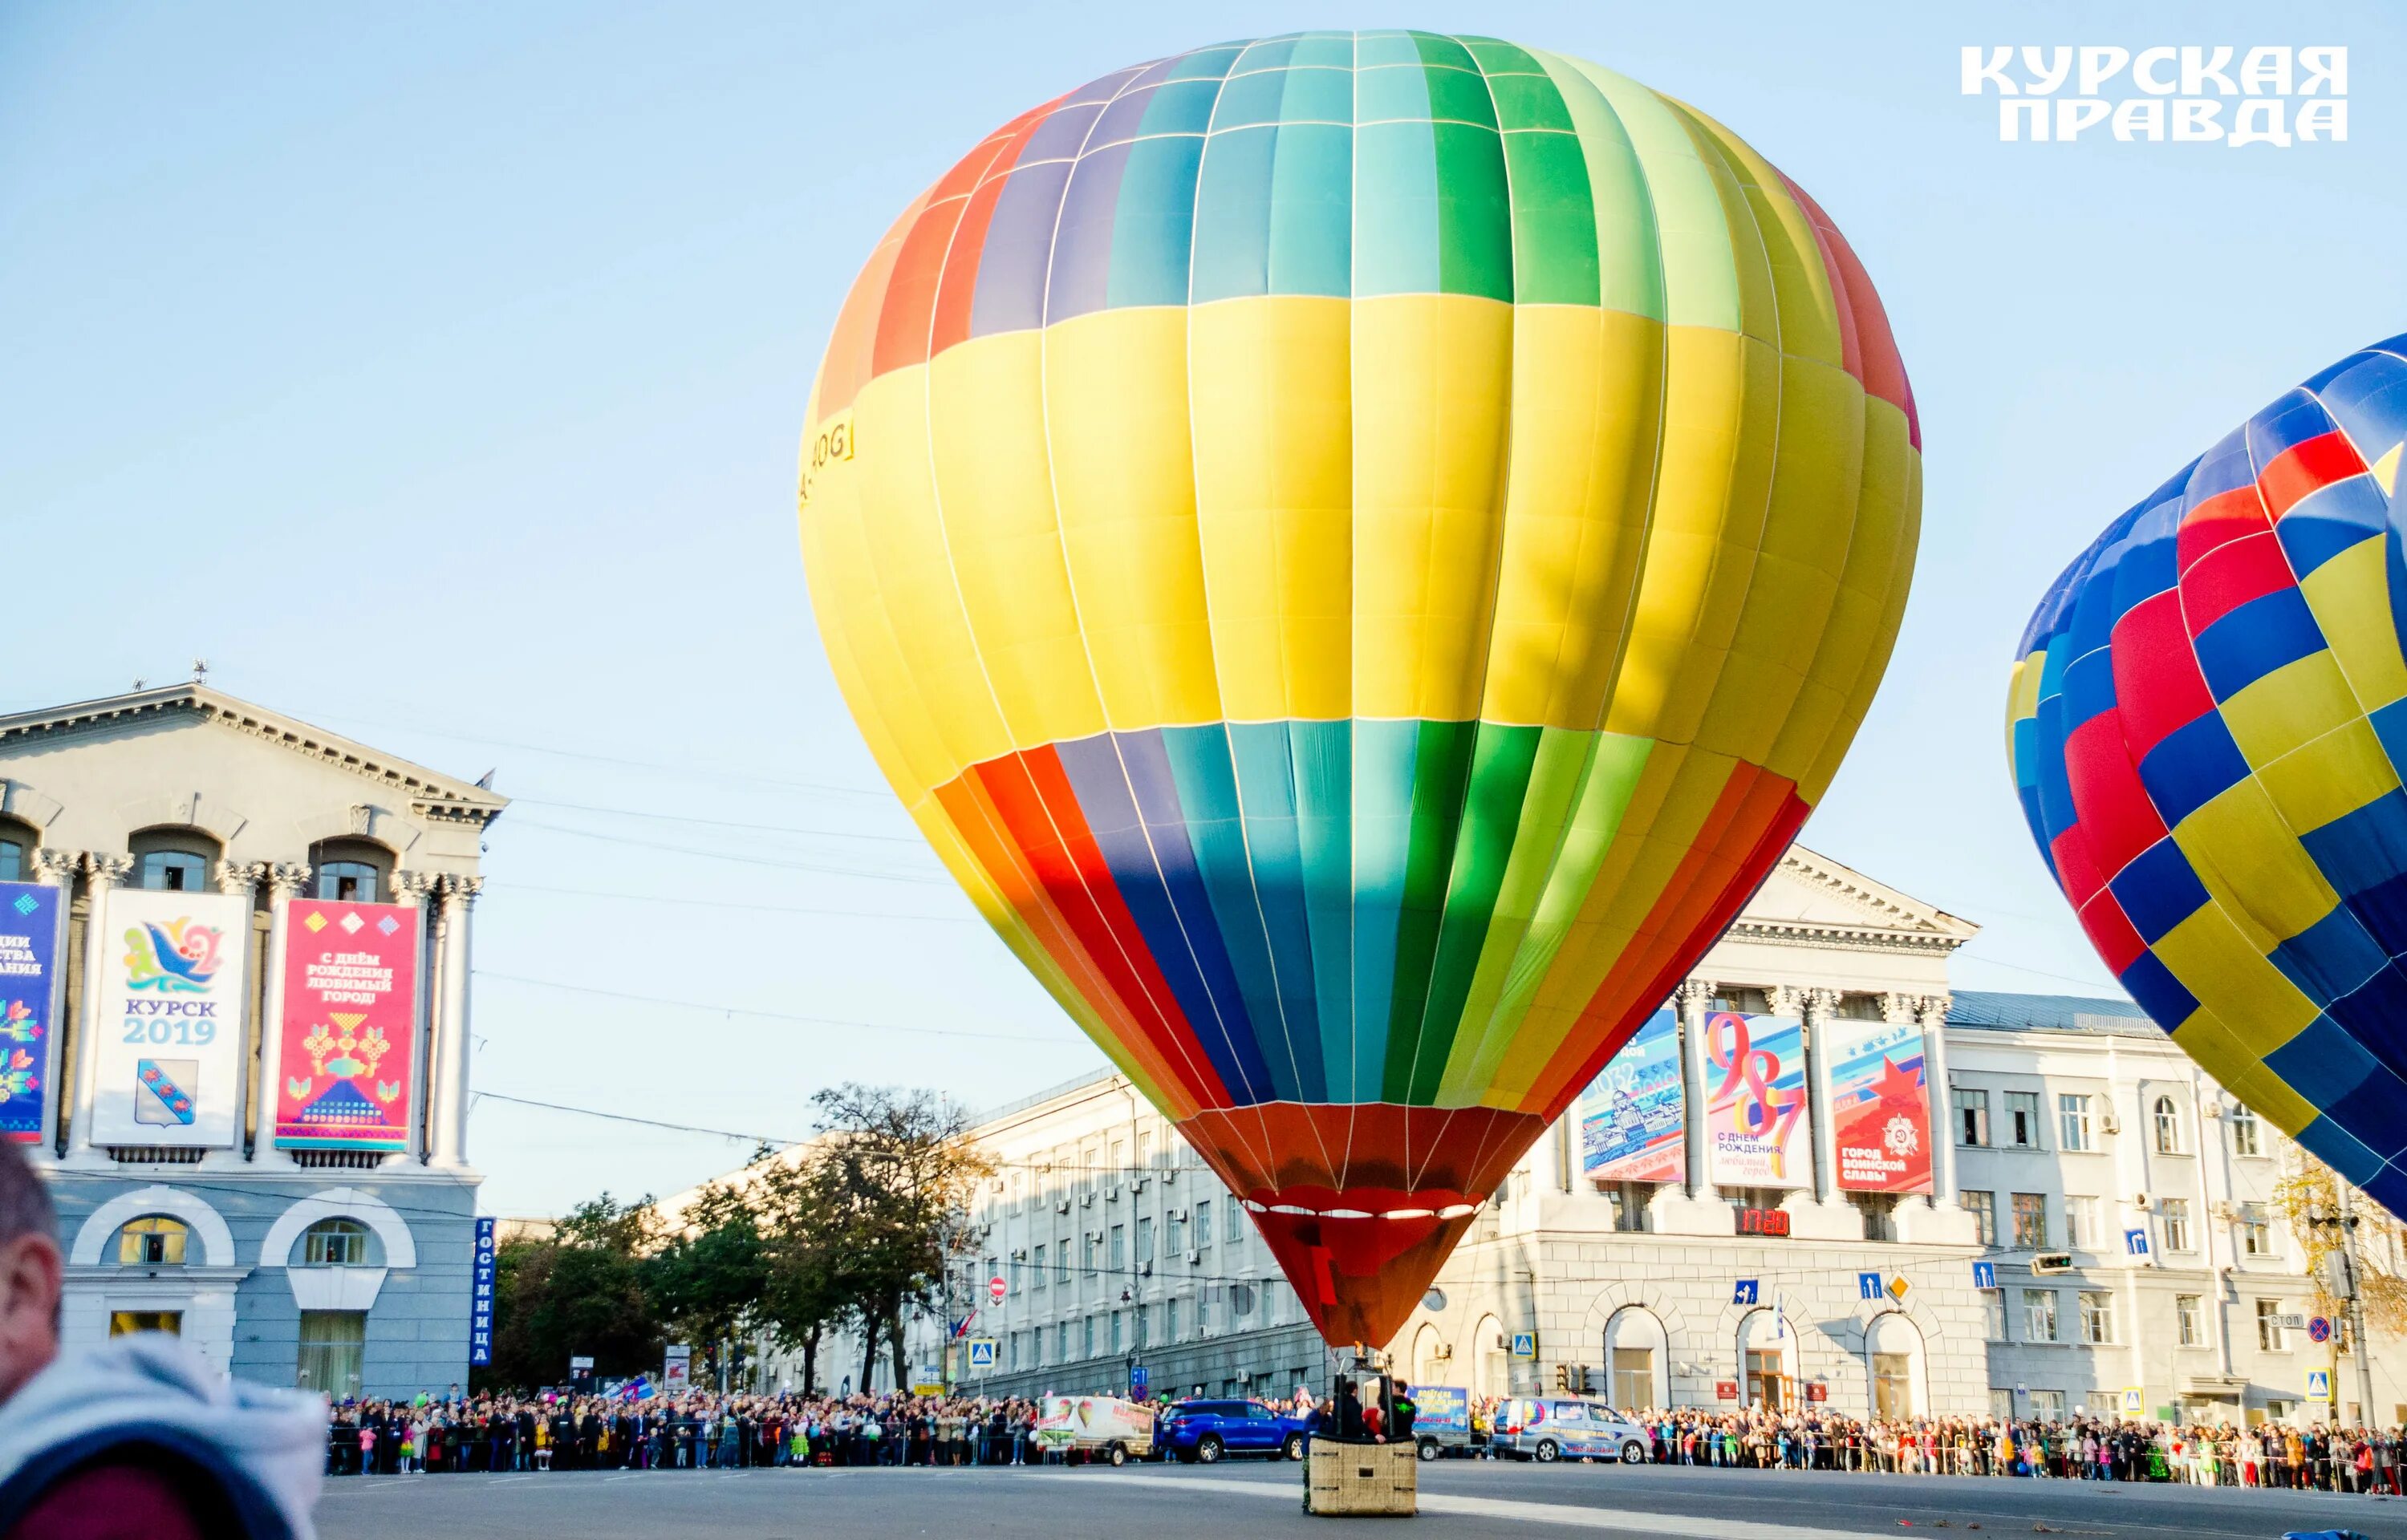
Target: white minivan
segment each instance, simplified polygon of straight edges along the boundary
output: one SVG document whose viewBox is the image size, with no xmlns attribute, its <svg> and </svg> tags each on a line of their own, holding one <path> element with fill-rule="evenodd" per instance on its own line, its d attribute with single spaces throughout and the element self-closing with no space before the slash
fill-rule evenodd
<svg viewBox="0 0 2407 1540">
<path fill-rule="evenodd" d="M 1567 1397 L 1509 1399 L 1500 1407 L 1494 1438 L 1501 1453 L 1545 1463 L 1566 1459 L 1613 1460 L 1628 1463 L 1643 1462 L 1648 1456 L 1651 1436 L 1644 1427 L 1626 1419 L 1603 1403 Z"/>
</svg>

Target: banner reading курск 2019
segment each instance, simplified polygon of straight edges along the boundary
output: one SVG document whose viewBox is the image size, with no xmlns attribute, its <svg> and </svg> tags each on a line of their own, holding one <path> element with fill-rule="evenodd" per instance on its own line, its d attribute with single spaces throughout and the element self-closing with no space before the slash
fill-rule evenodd
<svg viewBox="0 0 2407 1540">
<path fill-rule="evenodd" d="M 101 920 L 106 935 L 96 951 L 101 973 L 94 1027 L 93 1139 L 104 1144 L 225 1147 L 235 1140 L 242 1073 L 251 904 L 242 897 L 176 891 L 120 890 L 107 893 Z"/>
</svg>

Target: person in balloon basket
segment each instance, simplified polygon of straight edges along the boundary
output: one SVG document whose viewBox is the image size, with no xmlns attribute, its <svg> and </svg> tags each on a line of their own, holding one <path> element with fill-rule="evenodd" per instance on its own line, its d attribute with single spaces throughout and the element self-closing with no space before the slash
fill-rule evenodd
<svg viewBox="0 0 2407 1540">
<path fill-rule="evenodd" d="M 247 1386 L 232 1381 L 171 1335 L 140 1334 L 63 1357 L 58 1340 L 63 1272 L 55 1213 L 45 1189 L 16 1145 L 0 1143 L 0 1536 L 7 1540 L 312 1540 L 311 1510 L 322 1482 L 330 1413 L 325 1396 Z"/>
</svg>

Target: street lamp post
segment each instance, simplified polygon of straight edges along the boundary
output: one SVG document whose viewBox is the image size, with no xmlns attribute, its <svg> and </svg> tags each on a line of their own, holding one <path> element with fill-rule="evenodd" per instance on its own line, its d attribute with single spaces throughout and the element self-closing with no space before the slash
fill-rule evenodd
<svg viewBox="0 0 2407 1540">
<path fill-rule="evenodd" d="M 2343 1271 L 2341 1296 L 2346 1308 L 2351 1348 L 2359 1394 L 2359 1423 L 2370 1424 L 2374 1416 L 2372 1385 L 2359 1279 L 2361 1275 L 2357 1238 L 2357 1221 L 2347 1182 L 2335 1180 L 2337 1201 L 2333 1211 L 2327 1213 L 2321 1204 L 2310 1204 L 2307 1218 L 2311 1225 L 2335 1227 L 2340 1233 Z"/>
</svg>

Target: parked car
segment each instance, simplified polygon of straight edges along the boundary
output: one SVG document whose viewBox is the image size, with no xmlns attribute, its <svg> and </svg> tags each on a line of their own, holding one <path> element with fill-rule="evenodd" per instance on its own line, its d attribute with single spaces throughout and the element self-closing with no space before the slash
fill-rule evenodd
<svg viewBox="0 0 2407 1540">
<path fill-rule="evenodd" d="M 1602 1403 L 1566 1398 L 1512 1398 L 1500 1406 L 1495 1439 L 1501 1453 L 1544 1463 L 1564 1459 L 1604 1459 L 1634 1463 L 1645 1461 L 1649 1446 L 1648 1432 Z"/>
<path fill-rule="evenodd" d="M 1055 1395 L 1047 1397 L 1033 1434 L 1040 1446 L 1069 1459 L 1103 1460 L 1118 1467 L 1132 1458 L 1142 1460 L 1151 1456 L 1157 1436 L 1157 1419 L 1151 1406 L 1112 1397 Z"/>
<path fill-rule="evenodd" d="M 1420 1459 L 1428 1461 L 1449 1455 L 1472 1456 L 1483 1442 L 1472 1430 L 1469 1395 L 1462 1387 L 1426 1385 L 1413 1387 L 1411 1393 L 1417 1411 L 1412 1430 Z"/>
<path fill-rule="evenodd" d="M 1293 1460 L 1302 1460 L 1308 1429 L 1306 1418 L 1280 1414 L 1257 1403 L 1240 1399 L 1194 1399 L 1176 1403 L 1164 1411 L 1158 1441 L 1166 1455 L 1192 1462 L 1214 1463 L 1230 1455 L 1253 1454 Z"/>
</svg>

